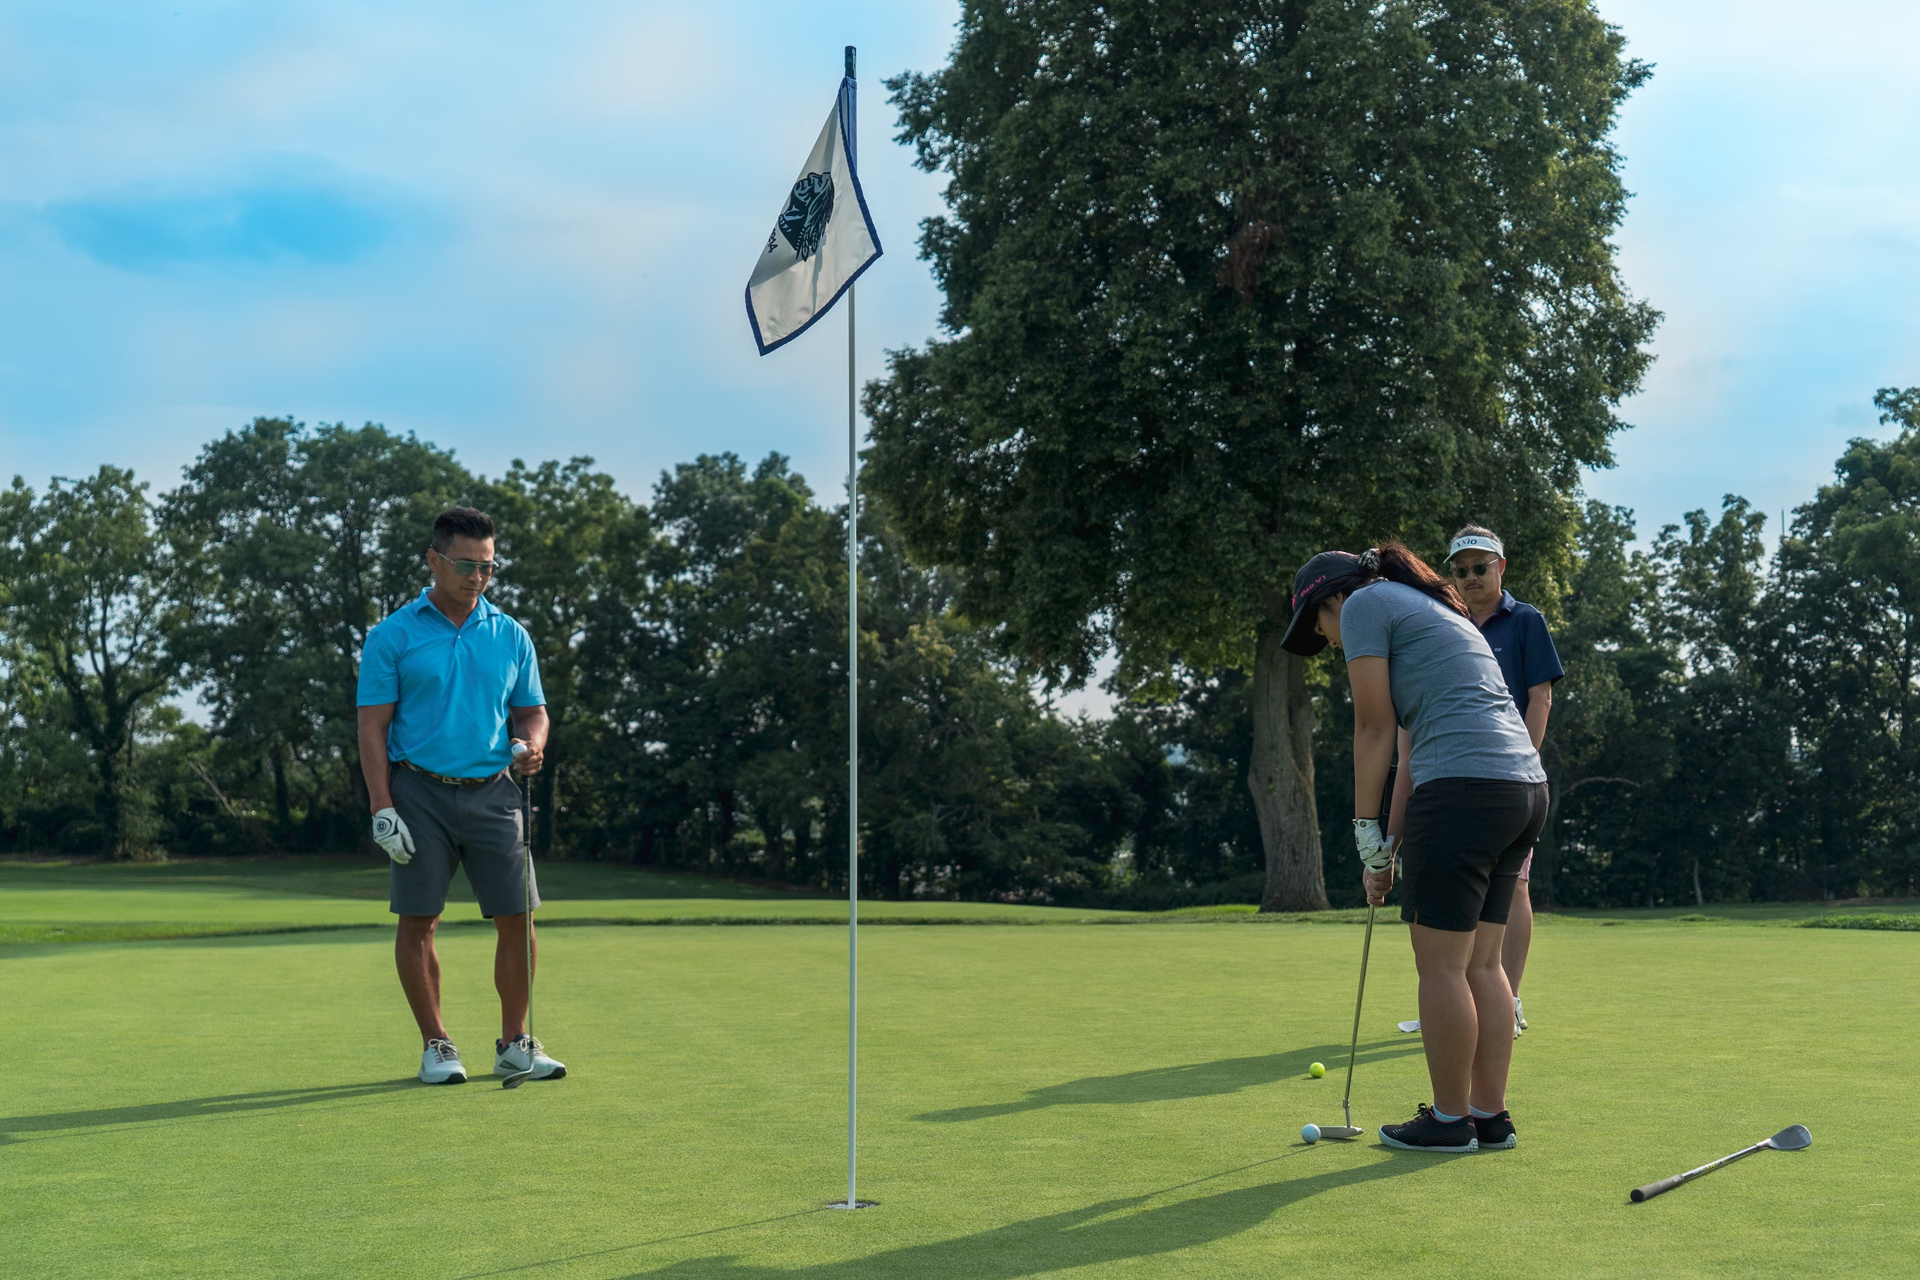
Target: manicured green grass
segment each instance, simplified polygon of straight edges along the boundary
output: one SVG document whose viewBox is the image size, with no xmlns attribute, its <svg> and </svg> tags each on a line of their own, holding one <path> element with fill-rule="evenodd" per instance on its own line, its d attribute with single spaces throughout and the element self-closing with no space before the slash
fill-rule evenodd
<svg viewBox="0 0 1920 1280">
<path fill-rule="evenodd" d="M 546 935 L 536 1027 L 572 1075 L 507 1093 L 485 1081 L 434 1090 L 410 1082 L 419 1046 L 392 977 L 387 935 L 366 928 L 271 937 L 0 947 L 0 994 L 17 1047 L 0 1094 L 0 1273 L 39 1277 L 670 1277 L 674 1280 L 1007 1280 L 1028 1276 L 1856 1276 L 1908 1274 L 1920 1240 L 1920 1167 L 1905 1126 L 1920 1099 L 1906 1014 L 1920 995 L 1920 941 L 1901 933 L 1630 923 L 1614 928 L 1544 917 L 1525 992 L 1533 1028 L 1518 1046 L 1512 1100 L 1523 1134 L 1519 1151 L 1449 1159 L 1390 1153 L 1371 1142 L 1299 1144 L 1302 1122 L 1337 1122 L 1360 937 L 1351 927 L 881 928 L 862 935 L 862 1194 L 882 1203 L 855 1215 L 820 1208 L 844 1189 L 845 935 L 821 927 L 555 929 Z M 1364 1125 L 1403 1118 L 1428 1094 L 1417 1039 L 1391 1030 L 1416 1010 L 1404 931 L 1377 931 L 1354 1109 Z M 489 937 L 457 929 L 442 942 L 449 1021 L 476 1069 L 495 1027 Z M 1813 1129 L 1811 1150 L 1758 1156 L 1640 1207 L 1626 1203 L 1628 1188 L 1736 1149 L 1795 1121 Z M 234 887 L 213 886 L 207 911 L 232 909 Z"/>
<path fill-rule="evenodd" d="M 393 922 L 387 908 L 388 872 L 383 862 L 357 858 L 194 860 L 157 865 L 0 861 L 0 942 L 141 939 L 360 925 L 387 927 Z M 685 874 L 657 872 L 616 865 L 555 862 L 539 865 L 543 919 L 652 923 L 732 921 L 845 921 L 845 898 L 798 893 Z M 1122 917 L 1128 913 L 981 903 L 875 901 L 863 902 L 862 915 L 872 923 L 1000 921 L 1030 923 Z M 464 875 L 455 875 L 445 921 L 453 925 L 481 923 Z"/>
</svg>

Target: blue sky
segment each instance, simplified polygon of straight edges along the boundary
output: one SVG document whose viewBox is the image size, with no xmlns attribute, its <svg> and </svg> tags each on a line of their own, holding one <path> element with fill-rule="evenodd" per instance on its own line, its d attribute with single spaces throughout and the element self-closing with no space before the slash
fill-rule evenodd
<svg viewBox="0 0 1920 1280">
<path fill-rule="evenodd" d="M 511 460 L 590 454 L 639 497 L 661 469 L 701 451 L 786 452 L 831 497 L 843 470 L 845 332 L 836 321 L 767 359 L 756 356 L 739 297 L 759 243 L 831 103 L 844 42 L 862 46 L 862 178 L 888 254 L 861 283 L 861 376 L 880 373 L 881 352 L 931 335 L 939 298 L 913 248 L 919 219 L 938 210 L 939 180 L 911 169 L 878 79 L 941 63 L 958 9 L 947 0 L 788 5 L 713 0 L 697 5 L 580 0 L 564 7 L 422 0 L 404 6 L 336 0 L 289 5 L 193 0 L 153 6 L 13 0 L 0 13 L 0 472 L 43 483 L 116 461 L 165 489 L 206 441 L 260 413 L 383 424 L 451 446 L 470 466 L 495 474 Z M 1627 405 L 1618 468 L 1589 477 L 1590 493 L 1637 509 L 1643 533 L 1734 490 L 1772 513 L 1807 499 L 1848 437 L 1875 433 L 1873 389 L 1920 382 L 1920 5 L 1834 0 L 1815 9 L 1767 0 L 1603 0 L 1602 10 L 1658 72 L 1627 107 L 1619 136 L 1634 197 L 1619 243 L 1628 284 L 1666 313 L 1647 390 Z"/>
</svg>

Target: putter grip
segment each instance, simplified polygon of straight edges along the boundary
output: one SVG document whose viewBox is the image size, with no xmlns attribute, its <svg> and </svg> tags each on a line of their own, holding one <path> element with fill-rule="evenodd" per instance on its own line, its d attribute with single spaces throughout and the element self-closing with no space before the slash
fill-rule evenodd
<svg viewBox="0 0 1920 1280">
<path fill-rule="evenodd" d="M 1639 1203 L 1672 1189 L 1686 1180 L 1684 1175 L 1676 1175 L 1636 1188 L 1629 1194 L 1632 1202 Z"/>
</svg>

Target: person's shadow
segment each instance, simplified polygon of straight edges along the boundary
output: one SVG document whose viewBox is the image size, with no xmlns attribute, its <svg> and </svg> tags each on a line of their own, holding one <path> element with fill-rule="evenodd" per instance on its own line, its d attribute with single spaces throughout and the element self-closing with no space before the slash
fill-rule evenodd
<svg viewBox="0 0 1920 1280">
<path fill-rule="evenodd" d="M 1354 1169 L 1334 1170 L 1143 1208 L 1155 1194 L 1113 1199 L 940 1242 L 907 1246 L 857 1258 L 788 1269 L 745 1263 L 730 1255 L 688 1260 L 628 1276 L 625 1280 L 887 1280 L 904 1275 L 927 1280 L 1003 1280 L 1178 1251 L 1224 1239 L 1257 1226 L 1286 1207 L 1322 1192 L 1428 1170 L 1457 1156 L 1386 1156 Z"/>
<path fill-rule="evenodd" d="M 90 1129 L 167 1121 L 190 1120 L 335 1101 L 424 1086 L 413 1078 L 258 1092 L 129 1106 L 66 1112 L 0 1117 L 0 1144 L 25 1140 L 16 1135 Z"/>
<path fill-rule="evenodd" d="M 964 1122 L 1063 1106 L 1090 1105 L 1123 1105 L 1222 1095 L 1306 1074 L 1312 1061 L 1327 1063 L 1330 1077 L 1345 1073 L 1348 1045 L 1325 1045 L 1270 1055 L 1233 1058 L 1086 1078 L 1033 1089 L 1022 1099 L 922 1113 L 913 1118 L 925 1122 Z M 1422 1053 L 1422 1042 L 1417 1038 L 1373 1042 L 1359 1046 L 1357 1062 L 1366 1063 Z"/>
</svg>

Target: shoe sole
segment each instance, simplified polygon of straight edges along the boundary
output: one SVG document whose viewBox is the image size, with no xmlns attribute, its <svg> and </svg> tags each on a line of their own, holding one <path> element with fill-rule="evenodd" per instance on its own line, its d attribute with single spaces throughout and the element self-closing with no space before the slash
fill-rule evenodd
<svg viewBox="0 0 1920 1280">
<path fill-rule="evenodd" d="M 566 1068 L 562 1066 L 547 1075 L 526 1077 L 526 1081 L 541 1080 L 556 1080 L 566 1077 Z M 495 1077 L 505 1077 L 517 1074 L 519 1069 L 506 1069 L 496 1066 L 494 1073 Z"/>
<path fill-rule="evenodd" d="M 1395 1149 L 1413 1152 L 1445 1154 L 1466 1154 L 1476 1152 L 1480 1148 L 1477 1138 L 1471 1139 L 1466 1146 L 1420 1146 L 1401 1142 L 1390 1137 L 1384 1131 L 1380 1131 L 1379 1136 L 1382 1144 Z"/>
<path fill-rule="evenodd" d="M 1504 1141 L 1497 1143 L 1479 1143 L 1476 1138 L 1477 1148 L 1480 1151 L 1513 1150 L 1517 1148 L 1517 1135 L 1509 1135 Z"/>
<path fill-rule="evenodd" d="M 458 1084 L 467 1082 L 467 1077 L 463 1074 L 457 1074 L 438 1081 L 430 1081 L 420 1077 L 420 1083 L 430 1085 L 445 1085 Z"/>
</svg>

